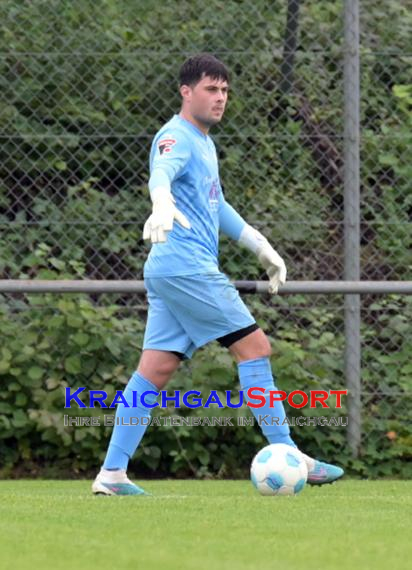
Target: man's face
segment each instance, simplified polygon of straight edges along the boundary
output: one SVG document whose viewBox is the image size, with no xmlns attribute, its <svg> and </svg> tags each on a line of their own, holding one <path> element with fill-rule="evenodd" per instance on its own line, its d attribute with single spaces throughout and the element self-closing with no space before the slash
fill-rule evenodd
<svg viewBox="0 0 412 570">
<path fill-rule="evenodd" d="M 181 92 L 183 99 L 183 104 L 186 110 L 199 122 L 209 127 L 218 123 L 222 118 L 226 105 L 228 94 L 228 85 L 226 81 L 221 79 L 213 79 L 205 75 L 194 87 L 186 86 L 181 86 Z"/>
</svg>

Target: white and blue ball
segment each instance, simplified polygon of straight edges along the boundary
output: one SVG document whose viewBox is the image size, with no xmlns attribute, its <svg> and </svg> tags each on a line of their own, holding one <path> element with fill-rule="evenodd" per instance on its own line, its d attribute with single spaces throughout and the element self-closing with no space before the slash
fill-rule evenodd
<svg viewBox="0 0 412 570">
<path fill-rule="evenodd" d="M 304 487 L 307 480 L 308 472 L 306 463 L 299 450 L 286 444 L 271 444 L 260 450 L 254 458 L 251 467 L 251 479 L 253 484 L 261 495 L 297 495 Z"/>
</svg>

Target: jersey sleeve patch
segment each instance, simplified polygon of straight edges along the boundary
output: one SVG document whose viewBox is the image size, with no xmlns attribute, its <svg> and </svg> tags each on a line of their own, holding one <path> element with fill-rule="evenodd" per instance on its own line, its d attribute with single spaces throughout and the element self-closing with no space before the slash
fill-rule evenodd
<svg viewBox="0 0 412 570">
<path fill-rule="evenodd" d="M 157 144 L 159 151 L 160 155 L 162 155 L 165 153 L 169 153 L 171 152 L 173 147 L 176 143 L 176 139 L 169 137 L 165 138 L 162 138 Z"/>
</svg>

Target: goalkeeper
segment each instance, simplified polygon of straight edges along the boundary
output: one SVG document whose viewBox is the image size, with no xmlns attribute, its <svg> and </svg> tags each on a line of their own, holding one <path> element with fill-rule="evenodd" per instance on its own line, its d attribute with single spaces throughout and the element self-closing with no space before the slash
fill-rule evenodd
<svg viewBox="0 0 412 570">
<path fill-rule="evenodd" d="M 126 473 L 128 462 L 135 452 L 145 432 L 146 425 L 124 425 L 131 416 L 150 416 L 150 407 L 132 407 L 132 395 L 152 391 L 146 398 L 146 404 L 154 404 L 157 392 L 164 388 L 182 360 L 191 358 L 195 350 L 214 339 L 228 349 L 237 363 L 241 388 L 260 387 L 269 390 L 276 390 L 270 363 L 271 348 L 268 338 L 258 326 L 233 285 L 218 267 L 219 230 L 257 255 L 269 277 L 269 291 L 275 294 L 286 279 L 286 268 L 283 260 L 263 235 L 247 224 L 225 199 L 221 189 L 215 145 L 207 132 L 223 118 L 228 95 L 229 76 L 225 65 L 210 54 L 200 54 L 188 59 L 180 70 L 181 111 L 165 124 L 155 136 L 151 147 L 149 188 L 154 210 L 144 226 L 143 238 L 153 243 L 144 270 L 149 308 L 142 355 L 137 369 L 123 393 L 131 407 L 119 403 L 115 417 L 125 419 L 116 422 L 103 466 L 92 486 L 93 493 L 132 495 L 143 494 L 143 490 L 129 480 Z M 262 430 L 269 443 L 285 443 L 295 447 L 288 425 L 281 425 L 286 415 L 281 401 L 270 407 L 268 403 L 256 411 L 261 415 L 279 418 L 279 425 L 262 425 Z M 314 484 L 330 483 L 344 475 L 342 469 L 303 455 L 308 467 L 308 482 Z"/>
</svg>

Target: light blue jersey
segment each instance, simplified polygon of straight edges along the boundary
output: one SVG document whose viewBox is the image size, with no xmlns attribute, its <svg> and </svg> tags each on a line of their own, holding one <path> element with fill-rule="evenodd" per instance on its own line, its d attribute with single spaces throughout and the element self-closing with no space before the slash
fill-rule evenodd
<svg viewBox="0 0 412 570">
<path fill-rule="evenodd" d="M 150 156 L 150 173 L 149 190 L 159 186 L 170 186 L 177 208 L 184 214 L 191 224 L 191 229 L 186 229 L 176 222 L 165 243 L 153 244 L 144 268 L 144 277 L 178 276 L 211 273 L 219 273 L 218 264 L 218 249 L 219 227 L 234 239 L 238 239 L 245 222 L 224 199 L 220 182 L 216 150 L 213 141 L 193 124 L 176 114 L 156 135 L 153 141 Z"/>
</svg>

